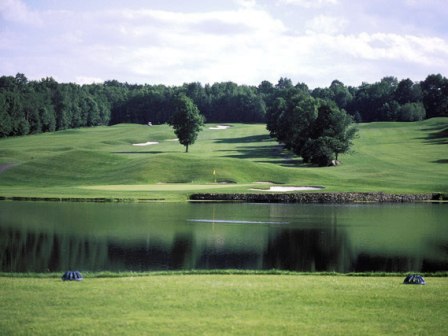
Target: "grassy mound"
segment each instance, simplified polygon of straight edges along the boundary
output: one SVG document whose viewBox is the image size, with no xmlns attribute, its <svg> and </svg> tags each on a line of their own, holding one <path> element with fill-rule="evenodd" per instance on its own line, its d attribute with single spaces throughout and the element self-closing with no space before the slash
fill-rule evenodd
<svg viewBox="0 0 448 336">
<path fill-rule="evenodd" d="M 53 196 L 185 199 L 188 194 L 198 190 L 210 192 L 248 192 L 251 187 L 261 188 L 259 182 L 270 182 L 295 186 L 323 185 L 326 191 L 376 191 L 410 193 L 448 191 L 448 157 L 446 153 L 448 118 L 434 118 L 423 122 L 407 123 L 381 123 L 361 124 L 359 135 L 352 152 L 341 157 L 343 165 L 336 167 L 317 168 L 302 164 L 300 159 L 285 150 L 269 137 L 264 125 L 252 125 L 234 124 L 229 129 L 213 130 L 206 126 L 188 153 L 184 153 L 184 148 L 176 141 L 173 130 L 165 125 L 151 127 L 125 124 L 108 127 L 85 128 L 45 134 L 4 139 L 0 140 L 0 165 L 7 167 L 0 174 L 0 196 L 24 196 L 47 197 Z M 134 146 L 147 142 L 159 142 L 149 146 Z M 148 188 L 131 187 L 144 185 Z"/>
</svg>

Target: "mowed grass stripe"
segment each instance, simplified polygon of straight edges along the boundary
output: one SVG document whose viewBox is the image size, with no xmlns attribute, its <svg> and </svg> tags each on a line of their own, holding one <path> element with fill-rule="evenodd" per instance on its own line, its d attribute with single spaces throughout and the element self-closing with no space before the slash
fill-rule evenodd
<svg viewBox="0 0 448 336">
<path fill-rule="evenodd" d="M 415 334 L 442 335 L 446 333 L 445 322 L 448 311 L 446 296 L 448 285 L 446 278 L 426 278 L 427 286 L 402 285 L 403 277 L 373 277 L 258 275 L 179 275 L 175 276 L 153 276 L 98 279 L 86 279 L 81 282 L 63 282 L 58 279 L 46 279 L 0 278 L 0 330 L 5 334 L 57 335 L 63 334 L 104 335 L 116 334 L 193 335 L 204 334 L 259 335 L 313 335 L 317 334 L 340 335 L 404 335 Z"/>
<path fill-rule="evenodd" d="M 229 129 L 211 131 L 209 123 L 200 134 L 197 141 L 190 149 L 190 153 L 184 153 L 184 147 L 176 141 L 173 130 L 166 125 L 152 126 L 124 124 L 107 127 L 87 128 L 0 140 L 0 164 L 16 164 L 13 168 L 3 171 L 0 175 L 0 196 L 25 196 L 72 195 L 78 197 L 102 197 L 135 198 L 146 197 L 178 199 L 185 199 L 189 190 L 195 190 L 194 184 L 202 191 L 223 192 L 220 182 L 233 183 L 225 192 L 250 192 L 248 186 L 257 182 L 266 181 L 295 186 L 322 185 L 326 191 L 380 191 L 396 193 L 448 192 L 448 157 L 443 130 L 448 127 L 448 118 L 434 118 L 423 122 L 407 123 L 379 123 L 361 124 L 359 135 L 351 152 L 341 156 L 343 164 L 337 167 L 310 167 L 302 164 L 300 159 L 283 150 L 277 142 L 270 138 L 264 125 L 231 124 Z M 161 187 L 151 191 L 132 189 L 132 185 L 154 185 L 166 183 L 166 188 Z M 174 183 L 183 183 L 187 185 L 177 193 L 168 185 Z M 133 145 L 151 141 L 160 142 L 156 145 L 144 146 Z M 209 185 L 209 189 L 201 189 L 205 185 Z M 110 189 L 101 186 L 116 186 Z M 79 187 L 93 187 L 89 189 Z"/>
<path fill-rule="evenodd" d="M 134 185 L 100 185 L 79 187 L 83 189 L 96 190 L 123 191 L 183 191 L 187 190 L 190 191 L 207 190 L 211 188 L 218 189 L 228 189 L 234 187 L 232 184 L 225 184 L 215 185 L 211 186 L 210 184 L 183 184 L 180 183 L 176 184 L 156 184 Z M 248 184 L 246 185 L 240 185 L 240 187 L 251 187 L 253 184 Z"/>
</svg>

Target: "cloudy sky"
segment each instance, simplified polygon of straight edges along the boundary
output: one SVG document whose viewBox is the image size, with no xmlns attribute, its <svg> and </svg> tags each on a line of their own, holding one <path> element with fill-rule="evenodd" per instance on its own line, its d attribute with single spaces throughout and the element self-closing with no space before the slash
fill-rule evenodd
<svg viewBox="0 0 448 336">
<path fill-rule="evenodd" d="M 423 80 L 428 74 L 437 73 L 448 76 L 448 0 L 184 0 L 0 0 L 0 75 L 14 75 L 20 71 L 30 79 L 39 79 L 50 76 L 61 82 L 91 83 L 114 79 L 124 82 L 175 85 L 196 81 L 203 83 L 231 81 L 241 84 L 258 85 L 263 79 L 276 83 L 281 76 L 291 78 L 294 83 L 305 82 L 312 88 L 329 86 L 333 79 L 338 79 L 348 85 L 358 86 L 363 82 L 375 82 L 386 76 Z"/>
</svg>

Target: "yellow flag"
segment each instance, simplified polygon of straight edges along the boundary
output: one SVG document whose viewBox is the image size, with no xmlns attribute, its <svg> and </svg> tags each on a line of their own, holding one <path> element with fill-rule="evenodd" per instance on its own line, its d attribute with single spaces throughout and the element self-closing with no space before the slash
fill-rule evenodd
<svg viewBox="0 0 448 336">
<path fill-rule="evenodd" d="M 213 171 L 213 175 L 216 175 L 216 171 L 214 169 Z"/>
</svg>

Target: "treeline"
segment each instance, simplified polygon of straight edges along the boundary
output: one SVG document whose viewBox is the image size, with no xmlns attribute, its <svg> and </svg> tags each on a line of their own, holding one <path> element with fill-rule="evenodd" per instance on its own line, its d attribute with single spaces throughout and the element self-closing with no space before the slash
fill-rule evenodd
<svg viewBox="0 0 448 336">
<path fill-rule="evenodd" d="M 39 81 L 28 81 L 23 74 L 18 74 L 14 77 L 0 77 L 0 136 L 9 136 L 33 134 L 87 126 L 108 125 L 110 118 L 111 104 L 102 86 L 95 85 L 87 86 L 82 86 L 75 84 L 60 84 L 50 77 Z"/>
<path fill-rule="evenodd" d="M 347 86 L 336 80 L 328 87 L 311 90 L 303 83 L 293 84 L 289 78 L 281 78 L 275 85 L 265 80 L 258 86 L 238 85 L 232 82 L 226 82 L 211 84 L 191 83 L 180 86 L 150 85 L 140 85 L 124 83 L 113 80 L 98 84 L 81 85 L 70 83 L 59 83 L 50 77 L 37 81 L 29 81 L 22 73 L 15 76 L 0 76 L 0 137 L 31 134 L 72 128 L 123 123 L 148 123 L 159 124 L 167 122 L 173 112 L 173 99 L 182 93 L 190 97 L 208 122 L 219 123 L 242 122 L 250 123 L 266 122 L 266 117 L 272 110 L 276 101 L 280 97 L 286 100 L 298 95 L 304 95 L 327 101 L 333 101 L 339 109 L 344 110 L 358 122 L 385 121 L 414 121 L 439 116 L 448 116 L 448 79 L 440 75 L 429 75 L 423 82 L 414 82 L 409 79 L 399 81 L 393 77 L 387 77 L 378 82 L 371 84 L 364 83 L 358 87 Z"/>
<path fill-rule="evenodd" d="M 339 107 L 345 110 L 354 117 L 356 121 L 368 122 L 375 121 L 416 121 L 439 116 L 448 116 L 448 79 L 439 74 L 437 75 L 429 75 L 424 81 L 415 83 L 409 79 L 404 79 L 400 81 L 393 77 L 385 77 L 380 81 L 372 84 L 364 83 L 360 86 L 356 88 L 350 87 L 345 87 L 340 81 L 333 81 L 330 87 L 325 89 L 316 89 L 312 91 L 313 97 L 334 100 Z"/>
<path fill-rule="evenodd" d="M 109 96 L 112 107 L 111 112 L 111 124 L 127 122 L 144 124 L 148 122 L 159 124 L 167 122 L 174 110 L 173 104 L 177 96 L 182 93 L 191 98 L 207 121 L 216 123 L 225 122 L 245 122 L 250 123 L 265 122 L 266 105 L 257 87 L 236 84 L 232 82 L 227 82 L 203 85 L 196 82 L 174 87 L 169 87 L 162 85 L 131 85 L 114 81 L 107 81 L 103 84 Z"/>
</svg>

